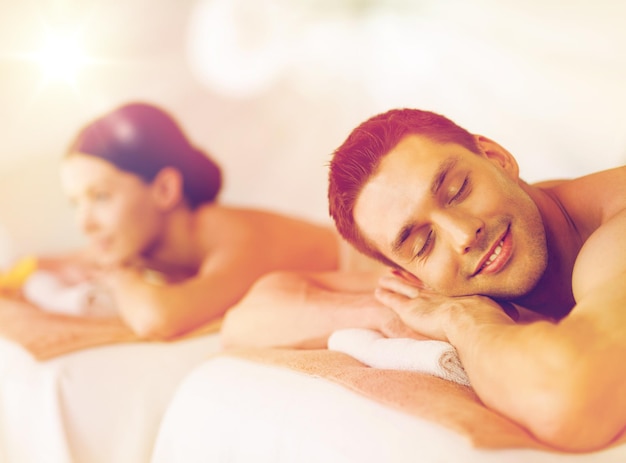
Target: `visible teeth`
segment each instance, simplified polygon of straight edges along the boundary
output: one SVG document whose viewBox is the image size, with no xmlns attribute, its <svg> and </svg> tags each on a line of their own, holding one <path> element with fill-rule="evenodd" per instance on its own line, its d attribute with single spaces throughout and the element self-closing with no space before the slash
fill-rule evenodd
<svg viewBox="0 0 626 463">
<path fill-rule="evenodd" d="M 503 241 L 501 241 L 495 249 L 491 256 L 489 257 L 483 266 L 483 268 L 491 264 L 497 257 L 501 252 L 502 251 Z"/>
</svg>

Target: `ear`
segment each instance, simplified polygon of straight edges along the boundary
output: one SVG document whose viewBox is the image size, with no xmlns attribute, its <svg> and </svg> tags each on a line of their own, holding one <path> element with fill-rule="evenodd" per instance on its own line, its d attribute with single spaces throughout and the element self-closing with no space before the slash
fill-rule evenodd
<svg viewBox="0 0 626 463">
<path fill-rule="evenodd" d="M 171 210 L 184 200 L 183 187 L 183 177 L 179 170 L 172 167 L 165 167 L 156 175 L 151 184 L 152 193 L 156 203 L 160 207 L 164 210 Z"/>
<path fill-rule="evenodd" d="M 515 180 L 519 180 L 519 166 L 513 155 L 497 143 L 486 137 L 481 135 L 474 135 L 477 144 L 482 155 L 499 167 L 508 175 Z"/>
</svg>

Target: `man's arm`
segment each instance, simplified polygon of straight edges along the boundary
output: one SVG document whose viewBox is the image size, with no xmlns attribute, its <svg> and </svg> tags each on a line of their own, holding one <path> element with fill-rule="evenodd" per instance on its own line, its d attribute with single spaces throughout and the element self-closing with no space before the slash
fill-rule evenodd
<svg viewBox="0 0 626 463">
<path fill-rule="evenodd" d="M 417 337 L 416 333 L 406 327 L 392 310 L 384 306 L 374 298 L 373 294 L 380 272 L 332 272 L 311 274 L 280 272 L 267 275 L 257 282 L 243 300 L 229 311 L 222 326 L 222 342 L 225 347 L 252 346 L 272 346 L 304 348 L 325 348 L 328 338 L 333 331 L 344 328 L 368 328 L 378 330 L 391 337 Z"/>
<path fill-rule="evenodd" d="M 626 348 L 626 213 L 622 212 L 599 228 L 587 241 L 580 253 L 575 267 L 573 288 L 577 303 L 571 313 L 558 323 L 543 321 L 526 324 L 516 324 L 490 299 L 478 296 L 464 298 L 446 299 L 426 293 L 413 300 L 383 289 L 376 291 L 380 300 L 394 309 L 409 326 L 426 335 L 449 340 L 457 349 L 475 390 L 485 404 L 525 426 L 541 440 L 564 450 L 585 451 L 601 448 L 610 442 L 626 428 L 626 370 L 623 366 Z"/>
</svg>

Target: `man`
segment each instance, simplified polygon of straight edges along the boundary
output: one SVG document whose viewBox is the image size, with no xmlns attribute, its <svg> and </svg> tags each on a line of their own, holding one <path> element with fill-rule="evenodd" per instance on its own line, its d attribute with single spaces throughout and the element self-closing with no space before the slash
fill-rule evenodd
<svg viewBox="0 0 626 463">
<path fill-rule="evenodd" d="M 417 334 L 454 344 L 476 391 L 485 404 L 526 427 L 541 440 L 567 451 L 598 449 L 614 440 L 626 427 L 626 370 L 621 363 L 626 351 L 626 166 L 571 180 L 529 185 L 519 178 L 518 166 L 512 155 L 487 137 L 472 135 L 441 115 L 405 108 L 378 115 L 361 124 L 336 151 L 330 167 L 329 208 L 340 234 L 360 251 L 394 268 L 393 274 L 380 279 L 374 298 Z M 307 276 L 309 283 L 297 290 L 297 277 L 282 276 L 282 281 L 267 279 L 265 297 L 280 294 L 283 301 L 305 300 L 304 309 L 314 311 L 331 326 L 341 328 L 345 320 L 333 318 L 333 310 L 309 289 L 343 291 Z M 398 335 L 397 322 L 394 330 L 380 330 L 388 336 Z M 377 307 L 369 299 L 364 307 Z M 352 312 L 353 321 L 363 322 Z"/>
</svg>

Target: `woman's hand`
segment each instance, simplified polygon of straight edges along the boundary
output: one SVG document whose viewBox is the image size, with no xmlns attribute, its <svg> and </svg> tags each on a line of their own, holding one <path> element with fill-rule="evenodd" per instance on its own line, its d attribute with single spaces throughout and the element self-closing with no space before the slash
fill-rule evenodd
<svg viewBox="0 0 626 463">
<path fill-rule="evenodd" d="M 51 272 L 58 278 L 60 282 L 67 286 L 71 286 L 95 279 L 100 273 L 100 269 L 94 265 L 73 259 L 57 258 L 38 258 L 37 269 Z"/>
</svg>

